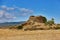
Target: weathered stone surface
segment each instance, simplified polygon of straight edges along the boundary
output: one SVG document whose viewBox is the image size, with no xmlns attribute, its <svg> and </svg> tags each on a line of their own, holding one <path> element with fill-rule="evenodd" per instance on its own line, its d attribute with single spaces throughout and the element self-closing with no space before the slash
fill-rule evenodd
<svg viewBox="0 0 60 40">
<path fill-rule="evenodd" d="M 53 24 L 51 25 L 44 23 L 48 21 L 47 20 L 45 17 L 41 16 L 30 16 L 29 20 L 25 23 L 23 25 L 22 23 L 23 29 L 24 30 L 41 30 L 54 29 L 60 29 L 60 24 Z"/>
<path fill-rule="evenodd" d="M 29 20 L 27 21 L 30 22 L 35 22 L 44 23 L 44 20 L 48 20 L 42 16 L 30 16 Z"/>
<path fill-rule="evenodd" d="M 44 21 L 45 20 L 43 16 L 30 16 L 29 20 L 27 22 L 21 25 L 23 25 L 23 30 L 35 30 L 44 29 L 48 29 L 47 25 L 46 27 Z"/>
</svg>

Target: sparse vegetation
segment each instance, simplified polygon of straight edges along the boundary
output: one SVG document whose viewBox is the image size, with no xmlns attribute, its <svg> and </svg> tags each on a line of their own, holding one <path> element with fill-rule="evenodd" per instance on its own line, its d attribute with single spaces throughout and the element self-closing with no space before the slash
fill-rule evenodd
<svg viewBox="0 0 60 40">
<path fill-rule="evenodd" d="M 55 24 L 53 17 L 52 19 L 45 22 L 46 25 L 50 25 L 50 26 L 54 24 Z"/>
<path fill-rule="evenodd" d="M 18 29 L 22 29 L 24 27 L 21 25 L 16 28 Z"/>
<path fill-rule="evenodd" d="M 43 17 L 43 18 L 44 23 L 48 22 L 47 21 L 46 17 Z"/>
<path fill-rule="evenodd" d="M 46 23 L 49 25 L 51 25 L 55 23 L 53 18 Z"/>
<path fill-rule="evenodd" d="M 49 29 L 60 29 L 60 25 L 56 25 L 54 21 L 54 18 L 51 19 L 52 19 L 47 21 L 47 18 L 43 16 L 30 16 L 30 19 L 26 23 L 20 25 L 14 25 L 14 26 L 5 27 L 5 29 L 23 29 L 23 30 L 45 30 L 45 29 L 48 29 L 49 30 Z M 4 28 L 4 27 L 3 28 Z M 25 29 L 24 29 L 25 28 Z"/>
</svg>

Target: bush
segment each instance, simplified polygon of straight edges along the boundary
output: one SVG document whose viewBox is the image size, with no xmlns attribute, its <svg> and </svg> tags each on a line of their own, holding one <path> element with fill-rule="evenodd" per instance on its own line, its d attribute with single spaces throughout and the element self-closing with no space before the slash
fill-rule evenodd
<svg viewBox="0 0 60 40">
<path fill-rule="evenodd" d="M 43 17 L 43 18 L 44 23 L 48 22 L 47 21 L 46 17 Z"/>
<path fill-rule="evenodd" d="M 46 24 L 49 25 L 55 24 L 54 21 L 53 17 L 52 19 L 47 22 Z"/>
<path fill-rule="evenodd" d="M 18 26 L 17 29 L 22 29 L 24 27 L 22 26 Z"/>
<path fill-rule="evenodd" d="M 48 21 L 47 24 L 50 25 L 54 24 L 53 21 Z"/>
</svg>

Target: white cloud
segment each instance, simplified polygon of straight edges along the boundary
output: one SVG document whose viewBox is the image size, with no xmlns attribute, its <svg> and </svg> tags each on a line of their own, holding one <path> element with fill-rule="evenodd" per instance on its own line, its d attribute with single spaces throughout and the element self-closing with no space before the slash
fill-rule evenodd
<svg viewBox="0 0 60 40">
<path fill-rule="evenodd" d="M 18 16 L 19 15 L 21 16 L 25 16 L 33 14 L 35 12 L 33 10 L 26 8 L 21 8 L 14 5 L 13 5 L 15 9 L 19 10 L 20 11 L 19 14 L 18 13 L 17 11 Z"/>
<path fill-rule="evenodd" d="M 8 7 L 4 5 L 3 5 L 1 6 L 0 7 L 4 9 Z"/>
<path fill-rule="evenodd" d="M 15 19 L 16 17 L 7 12 L 3 11 L 5 10 L 0 10 L 0 21 L 3 22 L 4 22 Z"/>
<path fill-rule="evenodd" d="M 19 16 L 22 17 L 23 16 L 31 15 L 34 11 L 26 8 L 20 8 L 20 7 L 16 7 L 15 5 L 14 7 L 8 7 L 4 5 L 3 6 L 0 6 L 0 8 L 2 8 L 0 9 L 0 21 L 4 20 L 4 21 L 7 20 L 8 22 L 10 20 L 16 19 L 17 17 L 19 17 Z M 1 10 L 1 9 L 3 9 Z"/>
<path fill-rule="evenodd" d="M 29 9 L 24 8 L 20 8 L 20 12 L 23 14 L 20 15 L 24 16 L 32 14 L 34 11 Z"/>
<path fill-rule="evenodd" d="M 8 7 L 4 5 L 0 6 L 0 8 L 2 8 L 4 10 L 12 10 L 16 9 L 12 7 Z"/>
<path fill-rule="evenodd" d="M 10 15 L 12 14 L 6 13 L 5 12 L 5 17 L 9 19 L 13 19 L 17 17 Z"/>
<path fill-rule="evenodd" d="M 5 11 L 0 10 L 0 17 L 2 17 Z"/>
<path fill-rule="evenodd" d="M 9 8 L 6 9 L 8 10 L 14 10 L 16 8 L 11 7 Z"/>
<path fill-rule="evenodd" d="M 10 14 L 10 13 L 3 11 L 5 10 L 0 10 L 0 17 L 4 17 L 3 16 L 7 18 L 12 18 L 15 17 Z"/>
<path fill-rule="evenodd" d="M 20 11 L 23 12 L 28 13 L 32 13 L 34 11 L 29 9 L 24 8 L 20 8 Z"/>
</svg>

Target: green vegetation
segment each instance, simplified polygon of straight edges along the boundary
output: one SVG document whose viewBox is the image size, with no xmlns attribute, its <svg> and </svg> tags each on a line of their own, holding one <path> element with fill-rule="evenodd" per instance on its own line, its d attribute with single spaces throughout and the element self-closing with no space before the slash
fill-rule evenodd
<svg viewBox="0 0 60 40">
<path fill-rule="evenodd" d="M 46 25 L 48 25 L 52 26 L 54 23 L 55 25 L 54 18 L 52 18 L 52 19 L 45 22 Z"/>
<path fill-rule="evenodd" d="M 43 18 L 44 23 L 48 22 L 47 21 L 46 17 L 43 17 Z"/>
<path fill-rule="evenodd" d="M 46 23 L 49 25 L 51 25 L 55 23 L 54 20 L 54 18 L 53 18 Z"/>
<path fill-rule="evenodd" d="M 36 19 L 38 19 L 38 21 L 40 20 L 38 16 L 35 20 L 33 20 L 33 22 L 31 23 L 31 25 L 29 23 L 30 19 L 27 24 L 15 25 L 15 26 L 10 26 L 10 27 L 8 27 L 9 29 L 24 29 L 26 31 L 26 30 L 45 30 L 45 29 L 48 29 L 49 30 L 49 29 L 60 29 L 60 24 L 55 24 L 54 18 L 52 18 L 52 19 L 47 21 L 46 17 L 43 16 L 41 16 L 41 19 L 42 19 L 43 23 L 42 23 L 42 28 L 36 28 L 37 26 L 36 25 L 38 25 L 40 27 L 41 25 L 40 24 L 39 25 L 38 24 L 39 22 L 36 23 L 36 25 L 34 25 L 35 24 Z M 30 28 L 28 27 L 25 29 L 23 27 L 27 27 L 23 25 L 28 25 L 33 28 Z M 45 28 L 43 26 L 48 26 Z M 34 17 L 34 16 L 31 16 Z M 32 20 L 32 19 L 31 19 Z M 45 24 L 44 24 L 45 23 Z M 48 28 L 47 28 L 48 27 Z"/>
<path fill-rule="evenodd" d="M 18 29 L 22 29 L 24 27 L 21 25 L 16 28 Z"/>
</svg>

